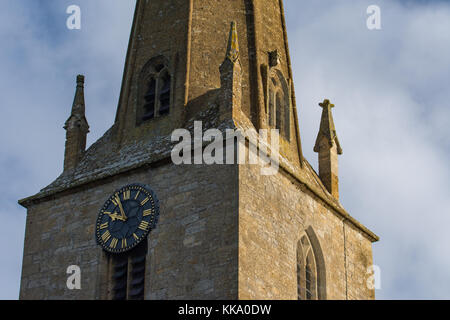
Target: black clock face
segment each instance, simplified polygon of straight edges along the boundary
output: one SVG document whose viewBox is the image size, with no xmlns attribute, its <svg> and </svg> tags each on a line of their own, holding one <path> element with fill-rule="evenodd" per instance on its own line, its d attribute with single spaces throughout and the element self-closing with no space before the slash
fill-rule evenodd
<svg viewBox="0 0 450 320">
<path fill-rule="evenodd" d="M 149 187 L 138 184 L 134 184 L 122 188 L 114 193 L 106 202 L 100 212 L 97 220 L 96 229 L 96 237 L 97 243 L 103 247 L 103 249 L 111 253 L 121 253 L 132 249 L 148 236 L 149 232 L 155 227 L 159 216 L 159 205 L 157 197 Z"/>
</svg>

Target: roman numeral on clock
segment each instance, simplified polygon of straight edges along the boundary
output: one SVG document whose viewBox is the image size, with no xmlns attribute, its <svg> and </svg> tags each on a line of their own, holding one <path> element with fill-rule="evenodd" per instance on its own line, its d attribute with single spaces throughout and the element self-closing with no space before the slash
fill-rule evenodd
<svg viewBox="0 0 450 320">
<path fill-rule="evenodd" d="M 147 198 L 146 198 L 141 202 L 141 206 L 144 206 L 149 200 L 148 196 Z"/>
<path fill-rule="evenodd" d="M 149 223 L 145 221 L 142 221 L 140 225 L 139 224 L 139 229 L 144 230 L 142 231 L 146 231 L 149 226 Z"/>
<path fill-rule="evenodd" d="M 129 190 L 127 190 L 123 192 L 123 199 L 124 201 L 129 200 L 131 196 L 131 191 Z"/>
<path fill-rule="evenodd" d="M 153 211 L 152 209 L 147 209 L 149 210 L 144 210 L 143 213 L 143 217 L 149 216 L 151 215 Z"/>
<path fill-rule="evenodd" d="M 112 248 L 116 248 L 116 247 L 118 243 L 118 239 L 114 238 L 111 240 L 110 247 Z"/>
<path fill-rule="evenodd" d="M 111 235 L 108 229 L 101 237 L 104 242 L 107 242 L 111 237 Z"/>
</svg>

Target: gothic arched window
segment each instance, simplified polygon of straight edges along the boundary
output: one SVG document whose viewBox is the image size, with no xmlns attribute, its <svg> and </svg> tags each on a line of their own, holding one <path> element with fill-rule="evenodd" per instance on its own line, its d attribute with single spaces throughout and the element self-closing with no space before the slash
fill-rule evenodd
<svg viewBox="0 0 450 320">
<path fill-rule="evenodd" d="M 136 122 L 138 126 L 144 122 L 170 113 L 172 98 L 172 77 L 168 67 L 168 62 L 164 57 L 160 56 L 150 60 L 144 67 L 142 70 L 139 83 L 138 103 L 136 113 Z"/>
<path fill-rule="evenodd" d="M 289 87 L 280 70 L 273 70 L 269 81 L 268 90 L 268 120 L 269 126 L 279 130 L 279 134 L 287 140 L 290 140 L 290 100 Z"/>
<path fill-rule="evenodd" d="M 322 253 L 316 237 L 311 228 L 310 227 L 297 243 L 297 292 L 299 300 L 312 300 L 325 299 L 326 294 L 325 281 L 325 268 Z M 309 235 L 311 235 L 311 240 Z"/>
</svg>

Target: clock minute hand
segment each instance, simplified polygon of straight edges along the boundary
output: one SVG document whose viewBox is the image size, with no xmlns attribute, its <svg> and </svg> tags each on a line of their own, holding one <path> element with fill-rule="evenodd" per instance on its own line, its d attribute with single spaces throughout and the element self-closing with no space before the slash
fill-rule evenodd
<svg viewBox="0 0 450 320">
<path fill-rule="evenodd" d="M 126 220 L 127 218 L 124 212 L 120 199 L 120 197 L 116 196 L 116 201 L 119 207 L 121 214 L 123 218 L 124 219 Z"/>
</svg>

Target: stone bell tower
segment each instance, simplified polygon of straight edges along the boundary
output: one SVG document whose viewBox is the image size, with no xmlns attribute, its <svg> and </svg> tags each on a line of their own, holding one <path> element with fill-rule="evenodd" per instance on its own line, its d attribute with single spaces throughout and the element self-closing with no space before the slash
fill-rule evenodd
<svg viewBox="0 0 450 320">
<path fill-rule="evenodd" d="M 378 237 L 348 214 L 338 200 L 325 174 L 317 174 L 303 157 L 282 0 L 171 0 L 137 0 L 115 122 L 103 136 L 85 151 L 87 121 L 84 116 L 83 77 L 78 77 L 74 106 L 66 126 L 67 134 L 64 172 L 53 182 L 35 195 L 19 201 L 28 211 L 20 298 L 25 299 L 374 299 L 374 291 L 365 285 L 368 269 L 372 263 L 372 244 Z M 177 143 L 172 134 L 178 128 L 194 134 L 199 122 L 203 130 L 252 132 L 252 137 L 244 136 L 244 141 L 231 140 L 236 149 L 244 147 L 246 158 L 252 148 L 278 165 L 275 173 L 262 174 L 260 165 L 247 162 L 220 164 L 175 164 L 171 155 Z M 118 240 L 118 228 L 108 229 L 111 222 L 126 230 L 133 227 L 126 221 L 141 219 L 154 207 L 141 207 L 151 202 L 139 196 L 144 190 L 153 196 L 151 203 L 159 203 L 159 219 L 148 234 L 141 233 L 121 239 L 122 251 L 116 255 Z M 80 266 L 81 290 L 67 289 L 67 266 Z M 207 150 L 208 141 L 194 142 L 186 152 Z M 137 238 L 141 243 L 127 251 L 127 244 Z M 96 234 L 103 235 L 100 243 Z"/>
</svg>

